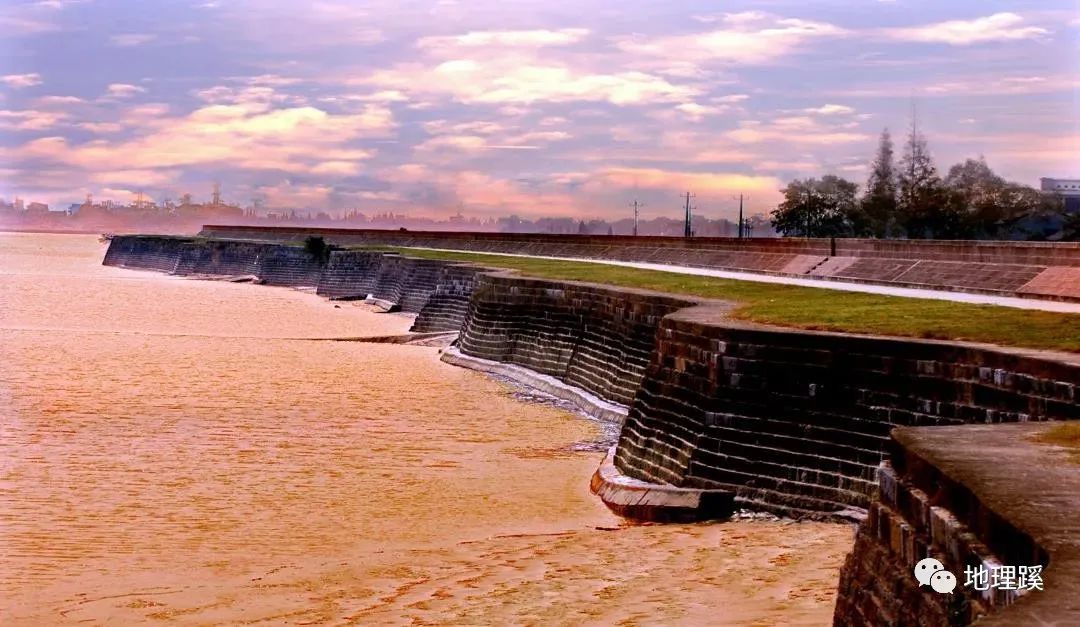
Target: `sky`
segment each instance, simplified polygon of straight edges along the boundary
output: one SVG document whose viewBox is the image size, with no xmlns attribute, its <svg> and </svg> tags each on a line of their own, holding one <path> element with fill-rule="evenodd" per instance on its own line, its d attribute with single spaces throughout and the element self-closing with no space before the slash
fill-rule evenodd
<svg viewBox="0 0 1080 627">
<path fill-rule="evenodd" d="M 266 208 L 390 211 L 418 216 L 564 216 L 612 219 L 631 215 L 630 201 L 641 200 L 643 218 L 679 214 L 682 193 L 693 192 L 700 216 L 732 218 L 743 193 L 751 211 L 769 211 L 791 178 L 835 174 L 863 184 L 882 129 L 890 128 L 899 147 L 915 112 L 939 168 L 981 154 L 1005 178 L 1036 186 L 1040 176 L 1080 177 L 1080 4 L 1076 0 L 1007 2 L 992 0 L 800 0 L 647 2 L 598 0 L 401 0 L 288 2 L 268 0 L 0 0 L 0 197 L 45 201 L 59 209 L 86 196 L 128 203 L 138 191 L 158 201 L 188 192 L 204 201 L 217 180 L 227 201 Z"/>
</svg>

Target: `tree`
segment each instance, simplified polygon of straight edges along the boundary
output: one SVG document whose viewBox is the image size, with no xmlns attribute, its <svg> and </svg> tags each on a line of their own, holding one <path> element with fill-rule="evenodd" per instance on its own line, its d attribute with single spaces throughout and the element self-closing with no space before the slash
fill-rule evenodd
<svg viewBox="0 0 1080 627">
<path fill-rule="evenodd" d="M 918 130 L 917 123 L 913 121 L 900 164 L 898 176 L 898 213 L 908 236 L 912 238 L 941 237 L 941 232 L 947 230 L 949 219 L 945 214 L 943 207 L 946 201 L 942 184 L 928 149 L 925 137 Z"/>
<path fill-rule="evenodd" d="M 832 175 L 827 175 L 820 179 L 794 180 L 783 189 L 784 201 L 771 213 L 773 227 L 784 236 L 806 236 L 815 237 L 848 236 L 853 233 L 853 222 L 860 211 L 856 200 L 857 184 Z"/>
<path fill-rule="evenodd" d="M 329 259 L 333 247 L 327 244 L 322 236 L 310 236 L 305 239 L 304 247 L 307 253 L 321 265 L 326 265 Z"/>
<path fill-rule="evenodd" d="M 866 224 L 864 229 L 856 228 L 856 235 L 871 235 L 875 237 L 891 237 L 899 229 L 897 221 L 897 178 L 894 163 L 894 151 L 890 133 L 887 128 L 882 131 L 877 154 L 871 166 L 871 172 L 866 185 L 866 192 L 860 204 Z"/>
<path fill-rule="evenodd" d="M 1053 197 L 1025 185 L 1009 182 L 993 172 L 981 156 L 979 159 L 968 159 L 951 167 L 944 180 L 944 184 L 951 194 L 950 199 L 957 205 L 954 211 L 959 214 L 958 220 L 963 226 L 963 236 L 981 238 L 1044 238 L 1055 230 L 1060 221 L 1061 204 Z"/>
<path fill-rule="evenodd" d="M 579 222 L 578 231 L 578 235 L 585 235 L 589 233 L 586 223 L 583 220 Z"/>
<path fill-rule="evenodd" d="M 1060 234 L 1060 239 L 1064 241 L 1080 241 L 1080 213 L 1075 212 L 1065 215 L 1064 220 Z"/>
</svg>

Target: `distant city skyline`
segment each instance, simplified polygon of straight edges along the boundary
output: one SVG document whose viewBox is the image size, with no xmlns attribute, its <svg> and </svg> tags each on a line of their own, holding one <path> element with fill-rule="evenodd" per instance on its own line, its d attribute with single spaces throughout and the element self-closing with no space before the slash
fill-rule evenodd
<svg viewBox="0 0 1080 627">
<path fill-rule="evenodd" d="M 440 1 L 287 3 L 268 0 L 156 3 L 57 0 L 4 3 L 0 10 L 0 196 L 10 201 L 16 196 L 64 208 L 87 195 L 128 204 L 138 191 L 157 201 L 190 193 L 201 201 L 220 180 L 226 200 L 247 207 L 257 198 L 264 209 L 386 212 L 444 219 L 462 209 L 470 216 L 574 217 L 619 220 L 633 214 L 627 203 L 639 199 L 643 219 L 678 215 L 679 194 L 691 190 L 708 218 L 735 219 L 739 193 L 746 194 L 748 213 L 766 213 L 781 200 L 780 190 L 790 179 L 835 174 L 863 185 L 881 128 L 891 129 L 900 153 L 914 101 L 938 169 L 983 154 L 994 171 L 1011 180 L 1038 187 L 1040 177 L 1076 178 L 1080 151 L 1080 21 L 1075 2 L 788 1 L 714 3 L 689 1 L 670 8 L 648 3 L 514 1 L 497 3 Z"/>
</svg>

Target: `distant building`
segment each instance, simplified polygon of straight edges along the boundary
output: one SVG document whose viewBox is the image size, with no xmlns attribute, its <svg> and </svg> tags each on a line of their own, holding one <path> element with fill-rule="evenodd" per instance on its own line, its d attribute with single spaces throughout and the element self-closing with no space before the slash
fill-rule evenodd
<svg viewBox="0 0 1080 627">
<path fill-rule="evenodd" d="M 50 210 L 47 204 L 38 202 L 32 202 L 27 205 L 26 210 L 31 213 L 46 213 Z"/>
<path fill-rule="evenodd" d="M 1071 212 L 1080 212 L 1080 179 L 1061 179 L 1044 177 L 1040 179 L 1040 189 L 1044 192 L 1058 194 L 1064 198 L 1066 211 Z"/>
</svg>

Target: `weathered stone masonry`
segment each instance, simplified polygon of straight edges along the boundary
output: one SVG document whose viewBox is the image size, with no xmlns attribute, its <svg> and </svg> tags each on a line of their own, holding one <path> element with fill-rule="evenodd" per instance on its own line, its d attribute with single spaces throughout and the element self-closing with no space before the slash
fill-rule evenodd
<svg viewBox="0 0 1080 627">
<path fill-rule="evenodd" d="M 1077 564 L 1055 557 L 1045 539 L 1022 528 L 1021 517 L 987 496 L 987 487 L 939 469 L 940 459 L 911 452 L 918 434 L 963 429 L 1025 427 L 1042 421 L 1080 419 L 1080 360 L 1075 356 L 945 342 L 795 331 L 726 320 L 724 303 L 578 283 L 539 280 L 457 264 L 435 263 L 364 251 L 335 251 L 318 276 L 296 246 L 283 253 L 260 248 L 271 244 L 217 242 L 200 251 L 200 240 L 116 237 L 104 262 L 174 272 L 181 261 L 195 261 L 181 273 L 265 274 L 268 266 L 278 282 L 316 282 L 319 293 L 336 298 L 376 294 L 419 313 L 415 330 L 460 330 L 460 350 L 467 355 L 524 366 L 630 407 L 614 460 L 619 471 L 632 478 L 690 488 L 731 489 L 744 507 L 798 516 L 862 518 L 855 545 L 842 574 L 835 624 L 963 624 L 1006 607 L 1017 598 L 957 594 L 947 600 L 912 585 L 910 569 L 922 556 L 937 556 L 957 573 L 967 563 L 1044 564 L 1058 582 L 1077 576 Z M 982 441 L 958 431 L 950 442 L 954 448 L 979 447 Z M 1010 616 L 1039 600 L 1029 595 L 997 616 Z M 915 435 L 896 441 L 896 426 Z"/>
<path fill-rule="evenodd" d="M 940 342 L 786 330 L 722 321 L 707 305 L 675 312 L 661 321 L 656 348 L 621 435 L 616 463 L 623 472 L 640 479 L 666 482 L 685 487 L 731 487 L 748 506 L 791 514 L 815 515 L 867 508 L 875 494 L 875 471 L 889 445 L 889 432 L 895 427 L 1080 419 L 1076 398 L 1080 367 L 1024 351 Z"/>
<path fill-rule="evenodd" d="M 178 275 L 250 276 L 268 285 L 314 287 L 318 294 L 332 298 L 362 298 L 370 296 L 393 303 L 403 311 L 419 314 L 412 330 L 419 332 L 458 331 L 467 312 L 474 276 L 480 269 L 466 264 L 408 258 L 393 254 L 350 250 L 333 250 L 325 263 L 313 256 L 301 246 L 237 240 L 218 240 L 157 236 L 114 236 L 104 261 L 105 265 L 152 269 Z"/>
<path fill-rule="evenodd" d="M 640 385 L 653 348 L 656 327 L 664 316 L 693 302 L 688 300 L 648 293 L 640 293 L 591 285 L 524 278 L 510 273 L 479 274 L 462 329 L 460 347 L 463 353 L 490 360 L 517 364 L 585 389 L 605 399 L 625 405 L 631 404 Z"/>
<path fill-rule="evenodd" d="M 842 568 L 834 617 L 834 625 L 963 625 L 978 620 L 980 625 L 1063 625 L 1080 623 L 1080 519 L 1075 515 L 1080 503 L 1080 472 L 1062 453 L 1030 439 L 1050 426 L 1045 423 L 1020 423 L 1008 425 L 972 425 L 894 430 L 889 460 L 881 465 L 879 495 L 857 532 L 854 547 Z M 965 569 L 990 571 L 999 566 L 1043 566 L 1041 590 L 1008 590 L 990 587 L 991 578 L 982 581 L 982 589 L 966 585 Z M 924 557 L 935 557 L 959 580 L 954 594 L 938 594 L 920 587 L 912 575 L 912 566 Z"/>
</svg>

